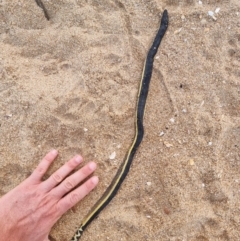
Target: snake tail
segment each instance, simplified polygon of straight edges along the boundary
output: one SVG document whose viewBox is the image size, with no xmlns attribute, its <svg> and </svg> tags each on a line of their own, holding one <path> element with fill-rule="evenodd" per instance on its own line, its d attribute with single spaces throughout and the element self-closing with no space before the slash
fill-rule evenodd
<svg viewBox="0 0 240 241">
<path fill-rule="evenodd" d="M 152 74 L 153 67 L 154 57 L 157 52 L 159 46 L 168 26 L 168 14 L 167 9 L 163 11 L 160 27 L 149 51 L 146 58 L 143 69 L 142 76 L 140 83 L 137 102 L 135 121 L 135 135 L 132 143 L 126 154 L 124 159 L 121 165 L 111 183 L 102 196 L 92 208 L 83 220 L 80 226 L 73 237 L 72 237 L 71 241 L 79 241 L 83 232 L 86 228 L 101 211 L 106 207 L 116 194 L 128 173 L 134 156 L 143 138 L 144 132 L 143 121 L 145 106 Z"/>
</svg>

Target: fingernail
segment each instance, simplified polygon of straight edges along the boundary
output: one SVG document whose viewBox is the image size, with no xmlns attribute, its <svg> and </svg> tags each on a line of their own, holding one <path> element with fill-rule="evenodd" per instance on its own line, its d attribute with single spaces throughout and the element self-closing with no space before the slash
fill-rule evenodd
<svg viewBox="0 0 240 241">
<path fill-rule="evenodd" d="M 91 180 L 94 185 L 98 184 L 99 180 L 100 179 L 96 176 L 92 177 L 92 180 Z"/>
<path fill-rule="evenodd" d="M 77 155 L 75 158 L 76 163 L 79 163 L 77 164 L 81 163 L 82 159 L 81 156 Z"/>
<path fill-rule="evenodd" d="M 54 150 L 51 151 L 51 154 L 56 155 L 58 154 L 58 151 L 54 149 Z"/>
<path fill-rule="evenodd" d="M 96 168 L 96 163 L 92 162 L 89 163 L 89 167 L 91 170 L 95 170 Z"/>
</svg>

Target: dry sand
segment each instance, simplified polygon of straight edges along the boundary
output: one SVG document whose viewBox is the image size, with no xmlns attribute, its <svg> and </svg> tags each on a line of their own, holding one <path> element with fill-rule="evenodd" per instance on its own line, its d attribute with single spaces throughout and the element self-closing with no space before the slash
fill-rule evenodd
<svg viewBox="0 0 240 241">
<path fill-rule="evenodd" d="M 116 197 L 91 225 L 87 228 L 81 240 L 102 241 L 108 240 L 119 241 L 185 241 L 240 240 L 240 0 L 120 0 L 71 0 L 61 1 L 43 0 L 50 16 L 50 22 L 45 19 L 42 11 L 33 0 L 0 0 L 0 191 L 0 195 L 5 194 L 28 176 L 41 158 L 50 148 L 58 148 L 60 156 L 49 172 L 50 174 L 76 153 L 81 153 L 86 161 L 95 160 L 98 164 L 97 174 L 100 179 L 100 185 L 86 199 L 65 215 L 55 226 L 51 233 L 52 240 L 65 241 L 70 240 L 80 222 L 108 186 L 121 163 L 134 135 L 134 124 L 136 97 L 145 57 L 159 26 L 160 13 L 167 7 L 170 17 L 170 25 L 155 59 L 153 75 L 145 115 L 145 134 L 144 139 L 134 159 L 130 172 Z M 116 158 L 110 161 L 109 156 L 116 151 Z M 214 17 L 208 16 L 208 11 L 214 11 Z M 216 8 L 220 8 L 219 12 L 215 13 Z"/>
</svg>

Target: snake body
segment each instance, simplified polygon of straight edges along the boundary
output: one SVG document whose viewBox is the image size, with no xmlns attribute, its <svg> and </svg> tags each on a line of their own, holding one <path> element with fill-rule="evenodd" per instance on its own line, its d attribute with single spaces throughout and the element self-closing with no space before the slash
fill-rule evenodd
<svg viewBox="0 0 240 241">
<path fill-rule="evenodd" d="M 163 37 L 167 29 L 168 25 L 168 14 L 167 10 L 164 10 L 161 21 L 160 27 L 158 31 L 150 49 L 147 55 L 143 69 L 138 95 L 136 112 L 135 125 L 135 135 L 132 143 L 126 154 L 123 162 L 117 172 L 109 187 L 107 189 L 102 196 L 93 207 L 83 220 L 80 226 L 77 230 L 71 241 L 78 241 L 86 228 L 91 222 L 108 204 L 116 194 L 121 185 L 128 173 L 134 156 L 143 138 L 144 132 L 143 121 L 145 106 L 149 88 L 150 80 L 151 80 L 154 58 Z"/>
</svg>

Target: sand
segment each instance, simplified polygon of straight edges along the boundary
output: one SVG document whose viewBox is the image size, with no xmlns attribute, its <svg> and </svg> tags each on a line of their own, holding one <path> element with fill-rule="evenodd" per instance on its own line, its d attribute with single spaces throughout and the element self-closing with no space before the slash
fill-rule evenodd
<svg viewBox="0 0 240 241">
<path fill-rule="evenodd" d="M 48 172 L 48 176 L 76 153 L 81 153 L 86 161 L 95 160 L 99 166 L 96 172 L 100 179 L 97 189 L 64 216 L 54 227 L 51 233 L 51 240 L 69 241 L 81 221 L 110 183 L 122 161 L 134 135 L 135 108 L 138 88 L 145 57 L 158 28 L 161 14 L 164 9 L 168 9 L 170 17 L 170 25 L 156 56 L 144 120 L 145 130 L 144 139 L 135 157 L 130 171 L 117 196 L 87 229 L 81 240 L 102 241 L 108 240 L 121 241 L 185 241 L 240 240 L 240 0 L 234 0 L 120 0 L 90 0 L 86 1 L 74 0 L 58 1 L 42 0 L 50 15 L 50 21 L 46 20 L 41 9 L 36 5 L 35 1 L 13 0 L 2 0 L 0 4 L 0 187 L 0 195 L 5 194 L 28 176 L 36 166 L 43 155 L 53 148 L 59 149 L 60 156 Z M 110 161 L 109 156 L 116 151 L 116 157 Z"/>
</svg>

